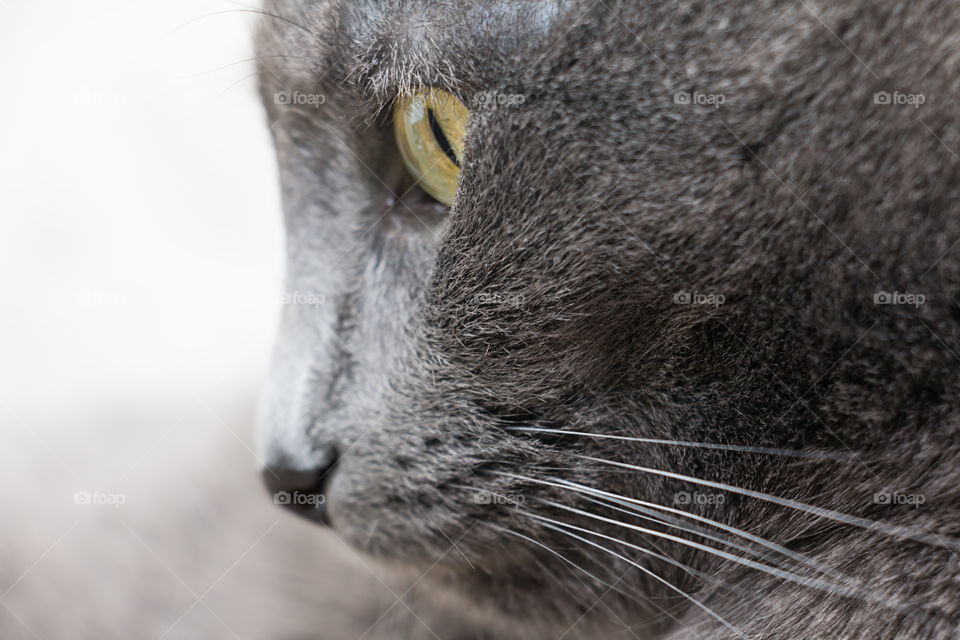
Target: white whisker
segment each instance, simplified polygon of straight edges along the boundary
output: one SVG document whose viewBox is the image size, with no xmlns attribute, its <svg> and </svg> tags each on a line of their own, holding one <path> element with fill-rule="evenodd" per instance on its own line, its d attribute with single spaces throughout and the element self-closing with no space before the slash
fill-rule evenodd
<svg viewBox="0 0 960 640">
<path fill-rule="evenodd" d="M 638 597 L 659 610 L 663 614 L 677 622 L 680 622 L 677 618 L 645 596 L 637 594 L 629 594 L 621 588 L 616 585 L 612 585 L 604 581 L 585 569 L 562 554 L 539 541 L 535 539 L 515 531 L 496 525 L 487 525 L 502 532 L 525 540 L 543 549 L 588 576 L 592 579 L 611 590 L 616 592 L 628 598 Z"/>
<path fill-rule="evenodd" d="M 679 446 L 721 450 L 792 457 L 815 458 L 834 457 L 824 454 L 799 450 L 748 446 L 673 440 L 639 437 L 633 437 L 609 434 L 603 434 L 557 429 L 533 427 L 508 427 L 506 431 L 512 431 L 561 435 L 570 435 L 602 439 L 608 439 L 641 443 Z"/>
<path fill-rule="evenodd" d="M 562 479 L 542 480 L 504 472 L 500 474 L 518 479 L 560 488 L 570 489 L 579 493 L 603 498 L 632 509 L 643 507 L 673 514 L 710 525 L 741 537 L 790 558 L 799 563 L 813 568 L 838 580 L 845 581 L 846 577 L 802 554 L 791 550 L 764 538 L 715 520 L 696 514 L 650 502 L 618 495 Z"/>
<path fill-rule="evenodd" d="M 918 531 L 912 528 L 896 525 L 891 525 L 861 517 L 855 516 L 793 500 L 720 482 L 706 480 L 672 472 L 577 454 L 569 454 L 576 457 L 600 463 L 689 482 L 703 486 L 719 489 L 762 500 L 842 523 L 877 532 L 888 536 L 911 540 L 935 546 L 960 550 L 960 539 L 940 536 L 931 533 Z"/>
<path fill-rule="evenodd" d="M 761 572 L 811 588 L 846 597 L 850 597 L 883 605 L 906 614 L 917 613 L 901 603 L 878 596 L 873 593 L 841 585 L 836 585 L 773 567 L 699 543 L 658 531 L 608 518 L 549 500 L 542 500 L 545 504 L 590 518 L 645 534 L 672 541 L 748 567 Z M 587 533 L 632 546 L 628 543 L 593 531 L 585 530 Z"/>
<path fill-rule="evenodd" d="M 726 627 L 740 638 L 749 640 L 746 635 L 707 606 L 694 597 L 647 568 L 632 560 L 614 551 L 585 538 L 572 533 L 563 528 L 563 523 L 531 513 L 527 515 L 542 522 L 545 527 L 549 528 L 606 552 L 635 567 L 666 586 L 694 604 Z M 646 551 L 639 547 L 635 548 L 640 551 Z M 571 527 L 585 532 L 580 528 Z"/>
<path fill-rule="evenodd" d="M 645 595 L 638 593 L 629 594 L 618 586 L 607 583 L 554 549 L 535 539 L 502 526 L 491 523 L 484 523 L 489 527 L 499 531 L 525 540 L 545 550 L 588 576 L 595 581 L 628 598 L 638 598 L 643 600 L 666 616 L 679 623 L 679 619 Z M 668 557 L 656 555 L 664 560 L 673 563 L 699 578 L 716 582 L 717 580 L 692 568 L 677 562 Z M 462 485 L 456 485 L 463 489 L 480 490 L 479 488 Z M 499 495 L 494 492 L 490 492 L 494 495 Z M 582 580 L 577 580 L 583 584 Z M 618 580 L 622 579 L 621 575 Z"/>
<path fill-rule="evenodd" d="M 581 493 L 602 495 L 613 502 L 636 508 L 631 502 L 635 502 L 713 524 L 735 533 L 794 559 L 802 564 L 816 569 L 841 584 L 834 584 L 815 578 L 782 569 L 783 565 L 771 566 L 661 532 L 614 520 L 544 499 L 540 501 L 552 506 L 672 541 L 710 553 L 749 567 L 804 586 L 879 604 L 908 615 L 925 617 L 925 615 L 896 600 L 884 598 L 868 590 L 851 585 L 852 578 L 834 571 L 807 557 L 757 536 L 703 517 L 656 504 L 619 496 L 567 481 L 552 482 L 511 474 L 503 474 L 524 480 L 561 488 L 566 486 Z M 595 535 L 616 541 L 618 540 L 599 533 L 583 530 Z"/>
<path fill-rule="evenodd" d="M 743 591 L 716 578 L 702 572 L 676 560 L 662 553 L 648 549 L 644 549 L 645 553 L 679 568 L 687 573 L 705 581 L 718 584 L 730 590 L 739 592 L 743 595 Z M 569 562 L 574 566 L 599 581 L 599 579 L 594 576 L 554 550 L 534 540 L 530 540 L 548 551 Z M 502 531 L 525 538 L 526 536 L 497 525 L 487 524 L 490 526 Z M 480 488 L 463 485 L 452 485 L 461 488 L 471 490 L 481 490 Z M 492 491 L 485 490 L 496 496 L 506 498 Z M 655 520 L 658 522 L 669 525 L 663 521 Z M 522 506 L 514 502 L 512 503 L 516 506 Z M 647 598 L 643 597 L 643 599 L 651 603 Z M 666 611 L 662 612 L 669 615 Z"/>
<path fill-rule="evenodd" d="M 849 578 L 803 554 L 792 550 L 774 542 L 741 529 L 707 517 L 677 509 L 637 499 L 621 496 L 562 479 L 557 479 L 557 482 L 587 495 L 601 496 L 610 501 L 633 510 L 651 509 L 674 514 L 713 526 L 734 534 L 787 557 L 802 565 L 810 567 L 835 579 L 843 581 Z"/>
<path fill-rule="evenodd" d="M 668 527 L 696 535 L 711 541 L 730 547 L 742 552 L 750 554 L 764 561 L 784 568 L 781 561 L 768 552 L 734 542 L 730 538 L 717 535 L 700 527 L 686 525 L 679 523 L 679 518 L 675 518 L 648 508 L 632 505 L 633 509 L 628 509 L 597 498 L 585 497 L 587 501 L 609 509 Z"/>
</svg>

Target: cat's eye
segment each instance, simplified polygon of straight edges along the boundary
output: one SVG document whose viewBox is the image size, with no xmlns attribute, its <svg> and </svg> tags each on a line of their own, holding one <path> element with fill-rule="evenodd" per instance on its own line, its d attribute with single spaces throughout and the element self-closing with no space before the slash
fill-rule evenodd
<svg viewBox="0 0 960 640">
<path fill-rule="evenodd" d="M 405 165 L 417 184 L 438 201 L 449 206 L 453 201 L 457 187 L 467 126 L 469 111 L 460 100 L 446 91 L 430 88 L 401 96 L 397 103 L 394 119 L 395 134 Z"/>
</svg>

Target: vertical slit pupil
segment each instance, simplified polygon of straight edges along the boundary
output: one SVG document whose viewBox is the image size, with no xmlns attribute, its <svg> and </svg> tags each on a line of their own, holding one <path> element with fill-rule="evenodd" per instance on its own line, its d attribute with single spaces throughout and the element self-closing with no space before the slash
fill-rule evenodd
<svg viewBox="0 0 960 640">
<path fill-rule="evenodd" d="M 427 108 L 427 116 L 431 130 L 437 142 L 441 149 L 459 170 L 460 164 L 457 157 L 432 109 Z"/>
</svg>

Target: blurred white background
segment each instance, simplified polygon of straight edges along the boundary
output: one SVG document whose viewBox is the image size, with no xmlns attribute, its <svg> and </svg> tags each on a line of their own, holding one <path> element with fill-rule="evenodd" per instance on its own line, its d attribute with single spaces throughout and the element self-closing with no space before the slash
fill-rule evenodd
<svg viewBox="0 0 960 640">
<path fill-rule="evenodd" d="M 0 638 L 272 638 L 276 639 L 410 637 L 397 597 L 331 534 L 296 520 L 271 503 L 260 483 L 252 440 L 257 389 L 266 367 L 282 282 L 282 234 L 273 152 L 256 89 L 252 49 L 255 7 L 224 0 L 103 1 L 95 2 L 5 0 L 0 6 L 0 391 Z"/>
<path fill-rule="evenodd" d="M 256 94 L 251 44 L 255 14 L 244 4 L 219 0 L 170 0 L 148 3 L 8 0 L 0 5 L 0 76 L 5 98 L 0 104 L 0 282 L 5 309 L 0 318 L 0 398 L 14 410 L 31 412 L 95 405 L 122 394 L 211 393 L 250 383 L 262 372 L 277 309 L 282 251 L 275 171 L 267 127 Z"/>
</svg>

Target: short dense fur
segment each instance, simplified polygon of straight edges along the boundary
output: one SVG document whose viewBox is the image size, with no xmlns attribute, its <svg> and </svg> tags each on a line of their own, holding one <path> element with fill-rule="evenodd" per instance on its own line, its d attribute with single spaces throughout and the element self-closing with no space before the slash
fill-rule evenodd
<svg viewBox="0 0 960 640">
<path fill-rule="evenodd" d="M 957 449 L 960 346 L 960 134 L 954 124 L 960 89 L 960 2 L 935 1 L 527 2 L 269 1 L 258 40 L 262 90 L 278 149 L 288 241 L 288 290 L 323 296 L 323 304 L 286 306 L 264 413 L 262 448 L 272 463 L 308 467 L 334 453 L 340 456 L 326 493 L 335 533 L 385 562 L 426 570 L 497 635 L 512 630 L 524 637 L 599 637 L 680 638 L 954 638 L 960 619 L 960 453 Z M 582 494 L 538 482 L 558 478 L 703 515 L 797 550 L 857 583 L 860 596 L 824 593 L 679 544 L 550 506 L 544 500 L 705 542 L 587 501 Z M 446 88 L 473 108 L 460 186 L 450 213 L 415 191 L 391 205 L 408 187 L 392 138 L 389 109 L 399 92 L 426 86 Z M 848 525 L 734 493 L 713 504 L 675 505 L 675 492 L 713 489 L 585 459 L 581 455 L 678 473 L 794 499 L 916 532 L 918 540 Z M 515 431 L 519 426 L 677 440 L 802 449 L 818 455 L 805 458 Z M 622 558 L 546 527 L 533 513 L 661 552 L 699 571 L 697 575 L 604 538 L 578 533 Z M 276 92 L 323 94 L 321 107 L 276 105 Z M 920 293 L 924 305 L 874 304 L 879 291 Z M 876 504 L 875 494 L 895 491 L 925 497 L 924 505 Z M 525 97 L 523 103 L 481 109 L 479 96 L 491 92 Z M 876 103 L 880 91 L 925 97 L 921 106 Z M 716 616 L 622 559 L 629 558 L 685 591 Z M 723 96 L 723 105 L 684 104 L 678 92 Z M 681 304 L 683 292 L 723 297 L 723 305 Z M 523 506 L 476 500 L 477 492 L 522 498 Z"/>
</svg>

